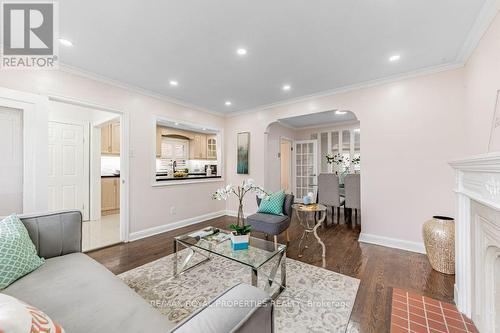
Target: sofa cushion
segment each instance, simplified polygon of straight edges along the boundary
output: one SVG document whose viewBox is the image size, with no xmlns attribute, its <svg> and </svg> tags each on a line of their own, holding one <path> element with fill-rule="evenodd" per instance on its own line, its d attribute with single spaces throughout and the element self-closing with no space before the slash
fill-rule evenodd
<svg viewBox="0 0 500 333">
<path fill-rule="evenodd" d="M 15 297 L 27 303 L 37 307 L 62 325 L 67 332 L 77 333 L 104 332 L 160 332 L 164 333 L 176 326 L 167 320 L 160 312 L 155 309 L 107 269 L 83 253 L 74 253 L 58 257 L 48 259 L 43 266 L 15 282 L 2 292 Z"/>
<path fill-rule="evenodd" d="M 277 215 L 261 213 L 257 213 L 247 217 L 246 223 L 252 226 L 253 230 L 261 232 L 268 234 L 277 235 L 284 231 L 288 228 L 290 221 L 289 217 L 285 215 Z"/>
<path fill-rule="evenodd" d="M 56 322 L 55 322 L 42 311 L 17 299 L 14 297 L 0 293 L 0 332 L 15 333 L 45 332 L 64 333 L 64 329 Z"/>
<path fill-rule="evenodd" d="M 37 255 L 36 249 L 30 237 L 26 228 L 16 215 L 11 215 L 0 221 L 0 290 L 6 287 L 18 279 L 31 272 L 43 264 L 44 260 Z"/>
</svg>

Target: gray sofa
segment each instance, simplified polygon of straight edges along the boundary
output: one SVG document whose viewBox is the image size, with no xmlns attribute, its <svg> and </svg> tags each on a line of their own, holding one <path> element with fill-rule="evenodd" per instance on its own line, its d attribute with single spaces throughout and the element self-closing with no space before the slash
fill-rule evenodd
<svg viewBox="0 0 500 333">
<path fill-rule="evenodd" d="M 44 311 L 54 320 L 61 324 L 67 333 L 114 332 L 126 333 L 147 332 L 245 332 L 274 332 L 273 307 L 269 295 L 258 289 L 245 284 L 236 285 L 225 292 L 206 307 L 196 312 L 177 326 L 149 304 L 106 268 L 81 252 L 81 241 L 82 219 L 79 211 L 66 211 L 54 213 L 20 216 L 30 235 L 40 256 L 46 259 L 45 264 L 31 273 L 19 279 L 2 291 Z"/>
</svg>

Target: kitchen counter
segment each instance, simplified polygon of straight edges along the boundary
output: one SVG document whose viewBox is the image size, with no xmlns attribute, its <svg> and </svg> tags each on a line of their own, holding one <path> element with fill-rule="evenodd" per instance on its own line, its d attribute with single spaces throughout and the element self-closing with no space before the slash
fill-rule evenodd
<svg viewBox="0 0 500 333">
<path fill-rule="evenodd" d="M 156 181 L 176 181 L 176 180 L 180 181 L 185 180 L 202 179 L 206 179 L 221 178 L 221 176 L 213 175 L 207 176 L 209 175 L 203 174 L 199 174 L 201 175 L 195 174 L 189 174 L 188 176 L 184 177 L 162 176 L 164 175 L 158 176 L 157 174 Z"/>
<path fill-rule="evenodd" d="M 101 175 L 101 178 L 118 178 L 121 176 L 118 174 L 105 174 Z"/>
</svg>

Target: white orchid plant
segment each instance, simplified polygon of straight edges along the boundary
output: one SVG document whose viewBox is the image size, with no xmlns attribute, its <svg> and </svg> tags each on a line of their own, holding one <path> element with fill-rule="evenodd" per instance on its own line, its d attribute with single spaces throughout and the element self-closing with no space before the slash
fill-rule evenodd
<svg viewBox="0 0 500 333">
<path fill-rule="evenodd" d="M 229 226 L 231 229 L 235 230 L 238 235 L 243 235 L 248 234 L 251 230 L 251 226 L 244 224 L 243 211 L 243 204 L 245 195 L 250 192 L 255 193 L 258 197 L 262 199 L 267 197 L 268 193 L 260 186 L 256 185 L 254 179 L 243 180 L 242 184 L 236 187 L 230 184 L 225 187 L 219 189 L 211 196 L 215 200 L 227 200 L 230 195 L 234 195 L 238 198 L 239 202 L 239 206 L 237 220 L 237 225 L 233 224 Z"/>
</svg>

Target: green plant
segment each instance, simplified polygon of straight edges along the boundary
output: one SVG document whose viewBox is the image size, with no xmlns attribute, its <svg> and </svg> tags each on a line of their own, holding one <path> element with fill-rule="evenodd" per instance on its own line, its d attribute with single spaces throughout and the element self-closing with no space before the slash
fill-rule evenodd
<svg viewBox="0 0 500 333">
<path fill-rule="evenodd" d="M 231 224 L 229 227 L 230 229 L 235 231 L 236 233 L 236 235 L 246 235 L 250 233 L 252 228 L 250 225 L 246 225 L 240 226 L 235 224 Z"/>
</svg>

